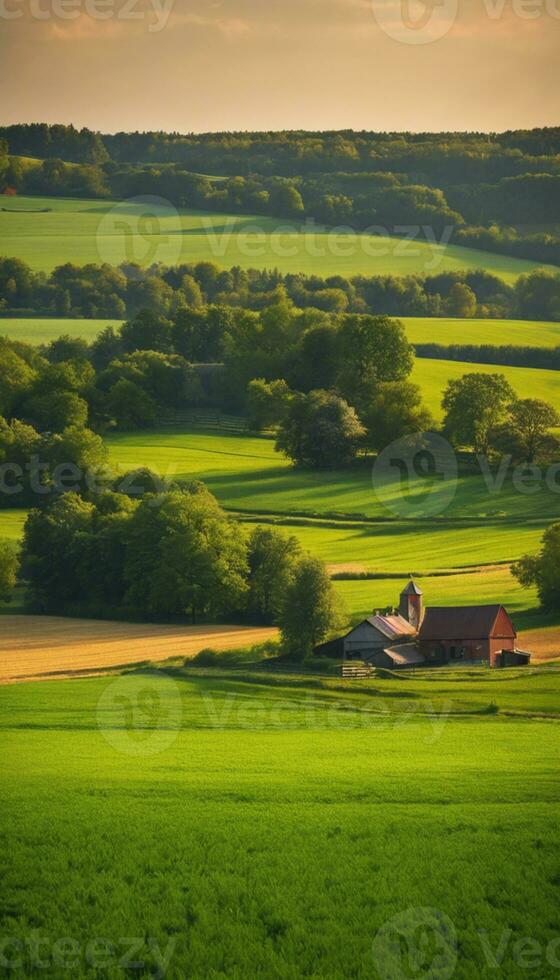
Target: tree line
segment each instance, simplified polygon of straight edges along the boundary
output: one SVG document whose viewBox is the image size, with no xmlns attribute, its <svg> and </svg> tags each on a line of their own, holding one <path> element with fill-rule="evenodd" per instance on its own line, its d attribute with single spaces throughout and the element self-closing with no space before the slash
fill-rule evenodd
<svg viewBox="0 0 560 980">
<path fill-rule="evenodd" d="M 133 474 L 136 493 L 124 492 L 122 478 L 118 490 L 106 489 L 94 496 L 66 491 L 44 507 L 32 510 L 27 518 L 20 555 L 14 547 L 0 545 L 0 598 L 9 599 L 19 575 L 25 583 L 27 609 L 39 613 L 121 618 L 166 619 L 247 622 L 280 626 L 283 652 L 292 659 L 302 660 L 313 652 L 313 648 L 346 624 L 347 614 L 322 563 L 301 549 L 297 539 L 273 528 L 256 526 L 250 531 L 227 516 L 202 482 L 181 487 L 170 485 L 155 493 L 152 484 L 161 482 L 148 471 Z"/>
<path fill-rule="evenodd" d="M 449 183 L 491 182 L 502 177 L 534 172 L 559 171 L 560 127 L 553 127 L 495 133 L 459 132 L 432 133 L 355 131 L 349 130 L 313 132 L 303 131 L 233 132 L 190 134 L 155 132 L 125 132 L 102 134 L 69 126 L 36 123 L 0 127 L 0 138 L 5 139 L 16 154 L 41 158 L 59 156 L 74 162 L 96 162 L 108 158 L 121 163 L 180 163 L 194 171 L 226 175 L 253 173 L 291 175 L 314 172 L 387 170 L 399 173 L 426 174 L 433 181 L 445 181 Z"/>
<path fill-rule="evenodd" d="M 560 321 L 560 274 L 544 269 L 521 275 L 513 286 L 483 270 L 448 272 L 425 276 L 328 276 L 281 273 L 277 270 L 242 269 L 238 265 L 226 270 L 211 262 L 185 263 L 170 268 L 159 264 L 144 268 L 134 263 L 124 263 L 117 267 L 106 264 L 79 266 L 66 262 L 48 274 L 33 271 L 23 260 L 0 256 L 0 316 L 22 316 L 41 315 L 123 319 L 147 308 L 164 316 L 172 316 L 184 305 L 197 309 L 209 304 L 260 311 L 285 296 L 299 309 L 333 313 L 369 313 L 396 316 L 507 318 Z"/>
<path fill-rule="evenodd" d="M 475 363 L 522 367 L 550 370 L 560 370 L 560 346 L 555 348 L 547 348 L 526 346 L 483 344 L 484 345 L 459 344 L 445 345 L 433 343 L 416 343 L 415 348 L 416 355 L 421 358 L 452 360 Z"/>
</svg>

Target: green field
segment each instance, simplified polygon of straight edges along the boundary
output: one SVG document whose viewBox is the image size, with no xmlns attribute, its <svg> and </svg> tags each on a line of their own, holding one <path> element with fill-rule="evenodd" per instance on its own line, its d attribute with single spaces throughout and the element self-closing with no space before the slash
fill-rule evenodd
<svg viewBox="0 0 560 980">
<path fill-rule="evenodd" d="M 558 494 L 546 489 L 536 495 L 520 493 L 508 478 L 500 492 L 490 493 L 482 476 L 463 476 L 458 479 L 455 498 L 446 510 L 431 519 L 403 520 L 380 501 L 373 492 L 370 466 L 332 473 L 297 470 L 275 452 L 273 439 L 196 431 L 161 430 L 107 436 L 111 462 L 120 472 L 145 465 L 173 479 L 203 479 L 227 509 L 246 513 L 246 529 L 266 519 L 298 538 L 302 547 L 321 558 L 333 572 L 369 572 L 400 577 L 365 581 L 336 582 L 337 589 L 343 594 L 353 620 L 374 607 L 395 603 L 398 591 L 410 572 L 427 575 L 424 587 L 429 602 L 446 604 L 502 601 L 509 607 L 519 628 L 537 627 L 546 621 L 536 614 L 537 598 L 534 590 L 521 590 L 506 566 L 526 553 L 536 553 L 546 526 L 558 517 Z M 18 538 L 25 516 L 25 511 L 0 511 L 0 537 Z M 454 572 L 439 578 L 433 572 Z"/>
<path fill-rule="evenodd" d="M 116 329 L 121 325 L 122 320 L 101 319 L 42 317 L 34 318 L 0 318 L 0 336 L 5 336 L 11 339 L 37 345 L 47 344 L 63 335 L 78 337 L 90 342 L 107 326 L 111 326 Z"/>
<path fill-rule="evenodd" d="M 523 589 L 507 568 L 499 566 L 478 571 L 462 572 L 446 575 L 430 575 L 416 578 L 417 584 L 423 589 L 426 605 L 443 606 L 447 605 L 492 604 L 498 600 L 506 606 L 518 629 L 528 629 L 541 624 L 535 619 L 534 611 L 538 604 L 535 589 Z M 391 578 L 367 580 L 335 580 L 335 587 L 344 600 L 353 621 L 361 620 L 378 608 L 382 609 L 397 605 L 398 595 L 405 580 L 404 576 L 402 580 Z"/>
<path fill-rule="evenodd" d="M 400 317 L 405 326 L 408 338 L 414 344 L 466 345 L 525 346 L 544 348 L 552 348 L 560 346 L 560 323 L 540 321 L 493 319 L 479 319 Z"/>
<path fill-rule="evenodd" d="M 498 373 L 504 375 L 518 395 L 523 398 L 530 397 L 539 398 L 550 403 L 560 410 L 560 375 L 558 371 L 503 366 L 499 365 L 471 364 L 467 362 L 417 358 L 413 369 L 412 378 L 422 389 L 425 402 L 437 420 L 442 419 L 441 399 L 446 386 L 451 379 L 456 379 L 467 373 Z"/>
<path fill-rule="evenodd" d="M 541 618 L 534 613 L 538 604 L 535 589 L 523 589 L 510 573 L 507 564 L 524 554 L 537 551 L 546 523 L 461 525 L 413 524 L 401 522 L 339 526 L 302 526 L 285 519 L 279 524 L 285 532 L 295 536 L 303 548 L 322 559 L 332 572 L 365 571 L 392 577 L 361 580 L 336 581 L 336 588 L 342 596 L 353 621 L 371 613 L 372 609 L 396 604 L 399 592 L 410 573 L 415 572 L 426 595 L 426 602 L 433 605 L 470 604 L 499 601 L 505 603 L 519 629 L 540 626 Z M 19 540 L 27 512 L 23 511 L 0 511 L 0 539 Z M 242 524 L 248 531 L 260 521 L 255 520 Z"/>
<path fill-rule="evenodd" d="M 336 472 L 301 470 L 293 467 L 282 455 L 275 452 L 273 438 L 233 435 L 195 430 L 159 429 L 109 435 L 106 439 L 112 465 L 122 471 L 146 465 L 162 475 L 183 480 L 193 478 L 205 480 L 223 505 L 233 510 L 268 512 L 272 514 L 304 514 L 312 516 L 350 517 L 365 516 L 371 520 L 394 515 L 375 494 L 372 485 L 372 466 L 362 465 Z M 545 485 L 535 494 L 520 493 L 509 477 L 505 477 L 502 489 L 489 491 L 483 476 L 462 476 L 458 481 L 454 499 L 441 515 L 447 519 L 466 519 L 491 523 L 506 518 L 522 521 L 544 522 L 557 516 L 559 494 Z M 401 485 L 395 482 L 395 496 Z M 440 492 L 446 490 L 444 480 Z M 388 491 L 385 499 L 392 500 Z"/>
<path fill-rule="evenodd" d="M 0 510 L 0 540 L 18 541 L 21 537 L 25 520 L 27 516 L 27 511 L 18 509 L 10 510 Z"/>
<path fill-rule="evenodd" d="M 522 273 L 538 268 L 538 263 L 455 246 L 443 246 L 349 233 L 336 235 L 317 226 L 303 228 L 288 221 L 260 216 L 237 216 L 181 209 L 180 213 L 168 207 L 158 206 L 147 215 L 145 206 L 133 203 L 32 197 L 7 198 L 0 216 L 0 237 L 4 254 L 24 259 L 35 269 L 48 271 L 59 264 L 70 261 L 76 264 L 133 261 L 146 265 L 158 262 L 171 265 L 180 262 L 211 260 L 224 267 L 239 265 L 244 268 L 277 268 L 286 273 L 307 273 L 349 276 L 359 274 L 429 275 L 438 272 L 482 268 L 512 283 Z M 39 213 L 42 208 L 50 208 L 49 213 Z"/>
<path fill-rule="evenodd" d="M 560 324 L 550 322 L 506 320 L 401 317 L 409 339 L 413 344 L 436 343 L 443 345 L 463 344 L 504 346 L 508 345 L 553 348 L 560 345 Z M 15 318 L 0 318 L 0 335 L 34 344 L 47 343 L 63 334 L 80 337 L 91 342 L 107 324 L 117 329 L 122 321 L 106 319 L 66 318 L 53 317 Z M 502 370 L 498 365 L 494 370 Z"/>
<path fill-rule="evenodd" d="M 289 532 L 295 535 L 305 549 L 315 554 L 329 565 L 357 565 L 369 571 L 399 573 L 406 580 L 408 573 L 474 567 L 486 564 L 507 563 L 527 552 L 536 551 L 545 526 L 536 524 L 458 524 L 450 526 L 426 522 L 394 522 L 366 524 L 351 530 L 342 528 L 288 526 Z"/>
<path fill-rule="evenodd" d="M 528 552 L 536 550 L 547 521 L 529 521 L 522 523 L 483 522 L 478 526 L 472 521 L 443 523 L 426 522 L 419 524 L 395 521 L 349 525 L 332 523 L 325 526 L 320 522 L 305 526 L 289 518 L 279 518 L 279 525 L 298 538 L 304 548 L 316 555 L 331 566 L 355 564 L 369 571 L 399 573 L 405 577 L 409 571 L 425 572 L 509 562 Z M 27 514 L 26 510 L 0 510 L 0 539 L 19 541 Z M 243 523 L 249 528 L 259 522 L 259 518 Z"/>
<path fill-rule="evenodd" d="M 560 713 L 560 675 L 542 670 L 519 676 L 445 675 L 438 678 L 354 683 L 234 672 L 158 674 L 9 686 L 2 689 L 3 929 L 11 976 L 125 976 L 182 978 L 331 979 L 416 976 L 521 978 L 527 975 L 514 943 L 530 936 L 537 977 L 555 976 L 550 959 L 560 931 L 558 912 L 559 785 L 556 777 L 560 742 Z M 395 925 L 406 942 L 418 941 L 423 964 L 435 962 L 448 972 L 409 972 L 406 948 L 394 947 Z M 429 926 L 444 920 L 447 940 Z M 497 967 L 488 957 L 503 941 Z M 33 938 L 41 937 L 39 969 Z M 493 701 L 501 713 L 487 714 Z"/>
</svg>

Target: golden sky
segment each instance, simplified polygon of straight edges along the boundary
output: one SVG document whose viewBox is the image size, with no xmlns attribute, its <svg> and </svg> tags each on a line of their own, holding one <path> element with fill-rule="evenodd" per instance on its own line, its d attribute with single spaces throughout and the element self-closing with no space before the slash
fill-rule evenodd
<svg viewBox="0 0 560 980">
<path fill-rule="evenodd" d="M 0 74 L 2 123 L 30 121 L 64 122 L 106 131 L 155 129 L 187 131 L 272 129 L 495 130 L 559 124 L 560 0 L 203 0 L 0 0 Z"/>
</svg>

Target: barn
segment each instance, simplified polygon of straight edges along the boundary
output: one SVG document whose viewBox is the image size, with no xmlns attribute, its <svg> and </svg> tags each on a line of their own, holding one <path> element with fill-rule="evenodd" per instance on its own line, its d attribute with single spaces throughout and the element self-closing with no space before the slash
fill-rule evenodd
<svg viewBox="0 0 560 980">
<path fill-rule="evenodd" d="M 418 634 L 418 648 L 428 662 L 451 663 L 460 661 L 489 663 L 490 667 L 497 666 L 503 662 L 503 654 L 515 652 L 517 635 L 511 619 L 503 606 L 499 604 L 457 607 L 427 607 Z"/>
<path fill-rule="evenodd" d="M 502 604 L 467 606 L 429 607 L 424 609 L 422 591 L 411 578 L 401 593 L 398 610 L 389 609 L 384 614 L 378 611 L 368 617 L 344 636 L 316 648 L 316 653 L 323 656 L 340 657 L 346 661 L 363 661 L 373 666 L 394 669 L 417 666 L 462 665 L 487 664 L 491 667 L 520 666 L 530 663 L 530 654 L 516 648 L 517 635 L 510 617 Z"/>
</svg>

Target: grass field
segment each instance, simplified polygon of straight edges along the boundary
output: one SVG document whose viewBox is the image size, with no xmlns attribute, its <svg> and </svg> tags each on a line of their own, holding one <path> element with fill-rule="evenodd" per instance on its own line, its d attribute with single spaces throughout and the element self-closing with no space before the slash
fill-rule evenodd
<svg viewBox="0 0 560 980">
<path fill-rule="evenodd" d="M 335 587 L 343 598 L 352 623 L 374 610 L 395 604 L 410 572 L 417 574 L 427 604 L 438 605 L 490 603 L 498 601 L 506 604 L 518 630 L 545 629 L 544 636 L 532 636 L 530 649 L 540 656 L 560 655 L 560 634 L 554 618 L 546 618 L 537 609 L 538 603 L 535 589 L 522 589 L 510 572 L 508 564 L 523 554 L 537 551 L 546 524 L 499 524 L 439 526 L 435 524 L 417 525 L 396 522 L 350 526 L 302 526 L 284 521 L 280 524 L 285 532 L 295 536 L 303 548 L 322 559 L 331 573 L 370 572 L 390 578 L 335 580 Z M 50 662 L 49 645 L 66 658 L 76 656 L 76 669 L 133 661 L 136 634 L 113 624 L 91 624 L 96 642 L 76 631 L 71 620 L 66 631 L 60 628 L 64 621 L 29 620 L 33 628 L 34 622 L 51 623 L 53 630 L 46 639 L 47 646 L 38 645 L 32 628 L 32 649 L 40 667 Z M 173 655 L 177 632 L 171 627 L 167 646 L 167 630 L 147 626 L 153 658 Z M 1 624 L 7 645 L 0 654 L 0 669 L 14 663 L 13 651 L 18 648 L 17 622 L 14 618 L 16 632 L 12 639 L 4 616 Z M 7 536 L 5 525 L 20 529 L 27 513 L 0 511 L 0 538 Z M 555 629 L 559 650 L 552 645 L 555 641 L 547 632 L 549 626 Z M 115 644 L 120 635 L 125 646 L 121 657 Z M 247 531 L 257 524 L 257 520 L 242 524 Z M 201 646 L 217 646 L 209 636 Z"/>
<path fill-rule="evenodd" d="M 518 633 L 518 648 L 531 651 L 533 663 L 560 659 L 560 633 L 558 616 L 545 616 L 538 608 L 538 601 L 535 589 L 523 589 L 513 577 L 508 567 L 499 567 L 439 576 L 416 577 L 417 584 L 423 589 L 425 605 L 437 606 L 502 603 L 506 606 Z M 354 624 L 377 610 L 397 605 L 399 592 L 407 580 L 404 576 L 399 580 L 394 578 L 369 580 L 335 580 L 335 588 L 342 598 Z"/>
<path fill-rule="evenodd" d="M 372 467 L 362 465 L 336 472 L 298 470 L 274 450 L 274 439 L 191 430 L 159 429 L 110 435 L 106 440 L 113 466 L 123 471 L 145 465 L 164 475 L 179 479 L 197 478 L 205 480 L 224 506 L 245 511 L 348 517 L 365 516 L 372 519 L 394 515 L 375 495 L 372 485 Z M 510 477 L 505 477 L 502 488 L 488 487 L 483 476 L 462 476 L 458 481 L 454 499 L 442 515 L 446 518 L 459 518 L 492 522 L 506 518 L 539 522 L 554 518 L 558 512 L 558 493 L 544 485 L 538 493 L 526 494 L 515 488 Z M 401 486 L 395 483 L 395 496 Z"/>
<path fill-rule="evenodd" d="M 224 267 L 232 266 L 277 268 L 286 273 L 302 272 L 323 275 L 386 274 L 405 275 L 482 268 L 512 283 L 522 273 L 537 268 L 538 263 L 455 246 L 443 246 L 349 233 L 335 234 L 314 226 L 304 229 L 285 220 L 256 216 L 236 216 L 181 209 L 180 213 L 160 205 L 148 214 L 141 204 L 53 198 L 16 197 L 7 199 L 0 214 L 0 235 L 4 254 L 24 259 L 35 269 L 47 271 L 64 262 L 76 263 L 137 261 L 144 265 L 210 260 Z M 40 213 L 42 208 L 49 208 L 48 213 Z"/>
<path fill-rule="evenodd" d="M 560 324 L 549 322 L 510 320 L 501 320 L 401 317 L 410 341 L 415 344 L 427 343 L 452 344 L 480 344 L 528 346 L 544 348 L 553 348 L 560 345 Z M 106 325 L 117 328 L 122 321 L 103 319 L 53 318 L 37 317 L 33 318 L 0 318 L 0 335 L 34 344 L 44 344 L 64 334 L 82 338 L 91 342 Z"/>
<path fill-rule="evenodd" d="M 499 346 L 511 345 L 550 348 L 560 346 L 560 323 L 524 320 L 439 318 L 400 317 L 406 328 L 407 335 L 412 344 L 433 343 L 444 345 L 483 345 L 487 344 Z"/>
<path fill-rule="evenodd" d="M 339 681 L 197 672 L 7 686 L 0 691 L 3 741 L 2 931 L 13 976 L 126 976 L 182 978 L 329 979 L 412 976 L 521 978 L 528 974 L 515 943 L 530 937 L 535 977 L 553 977 L 551 962 L 560 932 L 558 910 L 560 823 L 558 779 L 560 674 L 538 672 L 508 677 L 469 672 L 469 676 L 343 684 Z M 422 972 L 410 971 L 406 945 L 419 950 Z M 41 937 L 40 968 L 37 963 L 36 937 Z M 492 964 L 490 949 L 499 949 L 497 966 Z"/>
<path fill-rule="evenodd" d="M 17 509 L 0 510 L 0 540 L 19 541 L 27 515 L 27 511 L 22 509 Z"/>
<path fill-rule="evenodd" d="M 525 553 L 537 550 L 543 531 L 550 521 L 517 523 L 497 522 L 456 522 L 445 523 L 429 522 L 419 525 L 412 522 L 375 522 L 351 525 L 340 523 L 301 525 L 290 516 L 264 519 L 277 524 L 288 533 L 296 536 L 304 548 L 321 558 L 333 572 L 351 567 L 366 571 L 407 575 L 410 570 L 421 573 L 512 562 Z M 19 540 L 27 514 L 24 510 L 14 512 L 2 510 L 0 514 L 0 539 Z M 256 518 L 243 524 L 247 529 L 264 520 Z"/>
<path fill-rule="evenodd" d="M 560 410 L 560 377 L 558 371 L 503 366 L 499 365 L 471 364 L 467 362 L 417 358 L 413 369 L 412 378 L 422 389 L 425 402 L 437 420 L 442 419 L 441 400 L 445 387 L 451 379 L 459 378 L 466 373 L 498 373 L 503 375 L 520 397 L 530 397 L 539 398 L 550 403 Z"/>
<path fill-rule="evenodd" d="M 5 336 L 13 340 L 17 340 L 36 345 L 47 344 L 63 335 L 78 337 L 90 342 L 107 326 L 111 326 L 117 329 L 123 321 L 110 319 L 54 318 L 38 317 L 36 318 L 0 318 L 0 336 Z"/>
<path fill-rule="evenodd" d="M 544 487 L 535 494 L 521 493 L 508 476 L 500 490 L 492 493 L 482 475 L 459 477 L 453 502 L 434 520 L 399 521 L 374 494 L 370 467 L 352 469 L 335 473 L 298 471 L 275 453 L 273 441 L 266 438 L 162 430 L 157 434 L 120 434 L 107 439 L 113 464 L 123 470 L 142 465 L 180 479 L 204 479 L 223 505 L 231 509 L 267 513 L 270 519 L 298 538 L 303 547 L 326 562 L 332 572 L 353 570 L 397 574 L 405 580 L 408 572 L 462 571 L 457 575 L 429 579 L 431 604 L 470 604 L 499 601 L 507 604 L 519 629 L 553 627 L 558 636 L 556 621 L 546 620 L 538 611 L 535 591 L 521 589 L 506 566 L 489 572 L 485 565 L 505 566 L 527 553 L 537 553 L 544 530 L 558 515 L 558 493 Z M 337 582 L 336 588 L 343 594 L 353 620 L 377 606 L 395 603 L 398 592 L 396 580 Z M 532 649 L 552 654 L 550 635 L 534 637 Z M 314 519 L 298 523 L 296 514 L 306 514 Z M 361 524 L 355 518 L 363 514 L 369 519 Z M 468 567 L 478 569 L 475 573 L 463 574 Z M 394 495 L 398 496 L 401 487 L 395 483 Z M 255 515 L 253 524 L 263 519 Z"/>
</svg>

